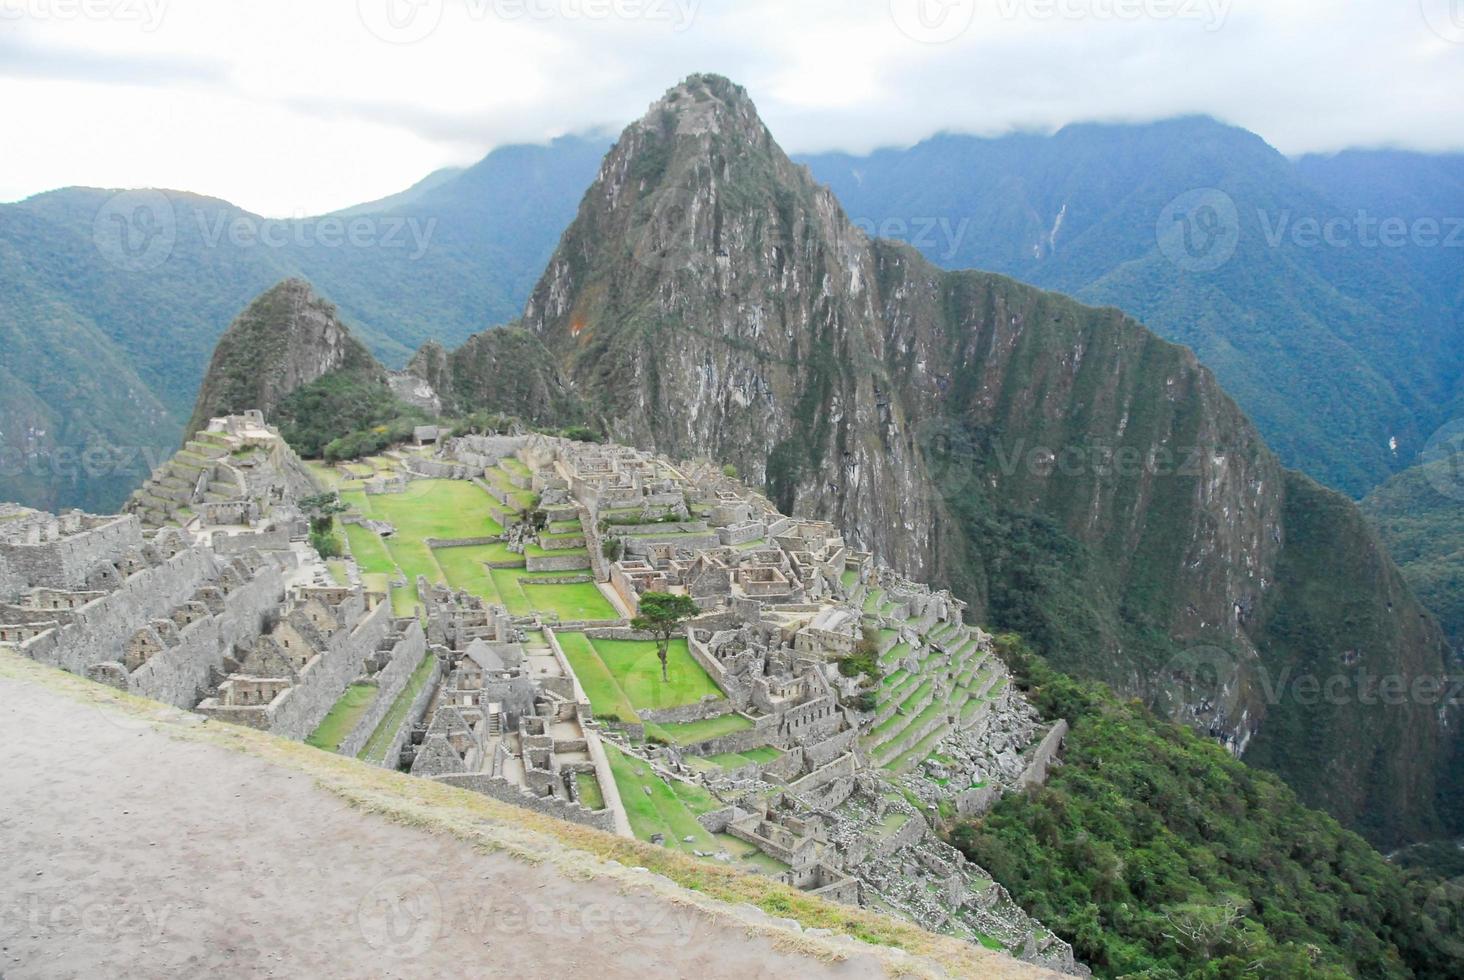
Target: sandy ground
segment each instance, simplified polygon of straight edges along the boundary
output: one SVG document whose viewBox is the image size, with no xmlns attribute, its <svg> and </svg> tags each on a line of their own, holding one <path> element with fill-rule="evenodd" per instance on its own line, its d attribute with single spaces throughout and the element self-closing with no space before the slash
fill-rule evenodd
<svg viewBox="0 0 1464 980">
<path fill-rule="evenodd" d="M 440 837 L 353 810 L 302 775 L 211 745 L 185 741 L 29 684 L 0 678 L 0 980 L 40 977 L 555 977 L 562 968 L 567 979 L 883 977 L 875 960 L 861 956 L 834 967 L 774 949 L 770 941 L 608 882 L 574 882 L 551 869 L 477 851 L 457 838 Z"/>
</svg>

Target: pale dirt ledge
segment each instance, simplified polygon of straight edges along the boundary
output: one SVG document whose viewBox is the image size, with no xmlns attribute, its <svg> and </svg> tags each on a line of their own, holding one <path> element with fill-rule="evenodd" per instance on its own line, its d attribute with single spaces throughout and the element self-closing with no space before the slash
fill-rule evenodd
<svg viewBox="0 0 1464 980">
<path fill-rule="evenodd" d="M 122 967 L 148 961 L 155 976 L 206 969 L 232 976 L 297 975 L 300 969 L 329 969 L 336 975 L 431 976 L 446 968 L 466 968 L 464 975 L 496 975 L 511 968 L 553 972 L 557 956 L 567 977 L 643 977 L 673 972 L 701 977 L 871 976 L 1030 978 L 1058 975 L 878 913 L 829 903 L 778 884 L 645 844 L 559 821 L 461 790 L 385 770 L 251 730 L 215 723 L 0 651 L 0 733 L 10 747 L 0 781 L 0 865 L 13 869 L 0 876 L 0 974 L 10 978 L 84 975 L 96 967 L 87 940 Z M 177 888 L 185 930 L 167 930 L 169 888 Z M 271 938 L 272 917 L 283 915 L 290 926 Z M 229 866 L 214 874 L 212 858 Z"/>
</svg>

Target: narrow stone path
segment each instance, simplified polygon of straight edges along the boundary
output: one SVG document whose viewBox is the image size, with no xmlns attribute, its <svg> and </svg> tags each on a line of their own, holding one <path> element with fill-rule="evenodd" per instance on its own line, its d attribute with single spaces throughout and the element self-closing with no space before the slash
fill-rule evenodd
<svg viewBox="0 0 1464 980">
<path fill-rule="evenodd" d="M 679 977 L 751 980 L 816 977 L 861 978 L 885 975 L 870 957 L 831 966 L 774 949 L 771 941 L 607 881 L 575 882 L 556 872 L 353 810 L 300 774 L 222 748 L 177 738 L 20 680 L 0 676 L 0 742 L 7 750 L 0 776 L 0 975 L 6 979 L 117 976 L 178 977 L 557 977 L 603 980 Z"/>
</svg>

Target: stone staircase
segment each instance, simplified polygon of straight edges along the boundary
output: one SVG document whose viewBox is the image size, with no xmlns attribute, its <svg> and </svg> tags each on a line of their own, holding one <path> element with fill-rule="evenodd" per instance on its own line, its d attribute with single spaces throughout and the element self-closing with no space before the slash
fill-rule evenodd
<svg viewBox="0 0 1464 980">
<path fill-rule="evenodd" d="M 245 490 L 243 477 L 227 462 L 231 452 L 226 437 L 217 433 L 200 432 L 158 469 L 128 501 L 126 511 L 136 514 L 149 526 L 186 525 L 193 517 L 196 506 L 201 503 L 221 503 L 238 499 Z"/>
</svg>

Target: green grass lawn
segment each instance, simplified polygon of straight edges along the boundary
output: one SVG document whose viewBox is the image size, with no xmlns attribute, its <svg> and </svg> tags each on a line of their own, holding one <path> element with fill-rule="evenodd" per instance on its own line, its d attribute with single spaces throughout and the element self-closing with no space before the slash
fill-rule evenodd
<svg viewBox="0 0 1464 980">
<path fill-rule="evenodd" d="M 722 692 L 703 668 L 690 656 L 685 639 L 673 639 L 668 650 L 669 680 L 663 682 L 656 642 L 591 639 L 591 644 L 630 702 L 637 710 L 671 708 L 695 703 L 707 695 L 722 696 Z"/>
<path fill-rule="evenodd" d="M 397 536 L 423 541 L 427 538 L 454 539 L 502 535 L 504 529 L 490 516 L 489 507 L 492 501 L 481 489 L 470 482 L 453 480 L 420 480 L 411 482 L 406 493 L 377 495 L 367 498 L 372 517 L 392 523 L 397 529 Z"/>
<path fill-rule="evenodd" d="M 593 810 L 603 810 L 605 806 L 605 800 L 598 780 L 595 774 L 591 772 L 579 772 L 574 775 L 579 801 L 587 808 Z"/>
<path fill-rule="evenodd" d="M 593 583 L 561 584 L 535 584 L 535 574 L 513 569 L 491 569 L 490 575 L 503 603 L 512 616 L 525 616 L 535 613 L 556 614 L 564 621 L 606 621 L 619 619 L 614 608 Z"/>
<path fill-rule="evenodd" d="M 345 525 L 345 531 L 352 555 L 363 573 L 384 574 L 389 575 L 395 572 L 396 567 L 387 550 L 377 535 L 364 527 L 357 525 Z"/>
<path fill-rule="evenodd" d="M 647 733 L 659 736 L 666 741 L 676 745 L 692 745 L 711 739 L 753 728 L 753 723 L 743 715 L 733 713 L 714 718 L 695 722 L 651 725 L 647 725 Z"/>
<path fill-rule="evenodd" d="M 416 667 L 408 682 L 370 737 L 357 758 L 377 764 L 384 762 L 386 753 L 402 725 L 413 702 L 427 683 L 434 667 L 435 657 L 429 651 Z"/>
<path fill-rule="evenodd" d="M 638 839 L 647 840 L 656 833 L 664 834 L 667 847 L 687 854 L 725 851 L 735 859 L 732 866 L 749 873 L 776 875 L 788 870 L 786 865 L 760 852 L 752 845 L 726 834 L 712 835 L 696 820 L 697 815 L 721 805 L 702 788 L 678 782 L 668 784 L 653 775 L 642 761 L 626 755 L 613 745 L 607 744 L 606 751 L 633 833 Z"/>
<path fill-rule="evenodd" d="M 652 774 L 646 764 L 624 753 L 608 742 L 605 747 L 634 835 L 641 840 L 649 840 L 653 834 L 664 833 L 668 847 L 690 853 L 696 850 L 716 852 L 722 846 L 696 819 L 697 815 L 715 808 L 718 804 L 705 790 L 682 783 L 668 784 Z M 692 843 L 684 843 L 686 837 L 694 838 Z"/>
<path fill-rule="evenodd" d="M 568 661 L 590 701 L 595 716 L 627 723 L 639 723 L 639 718 L 634 708 L 586 636 L 581 633 L 558 633 L 558 639 Z"/>
<path fill-rule="evenodd" d="M 317 728 L 306 740 L 307 744 L 328 751 L 334 752 L 355 727 L 374 701 L 378 693 L 376 685 L 362 684 L 351 684 Z"/>
<path fill-rule="evenodd" d="M 693 760 L 709 763 L 723 769 L 734 769 L 751 764 L 766 764 L 775 760 L 784 753 L 775 747 L 764 747 L 741 753 L 726 753 L 704 757 L 699 760 Z"/>
<path fill-rule="evenodd" d="M 494 603 L 502 601 L 486 563 L 501 545 L 467 547 L 434 549 L 434 558 L 446 577 L 446 581 L 452 588 L 466 591 Z"/>
<path fill-rule="evenodd" d="M 593 583 L 551 584 L 534 584 L 531 579 L 520 580 L 522 589 L 532 608 L 541 613 L 557 613 L 563 621 L 607 621 L 619 619 L 619 615 L 597 586 Z"/>
</svg>

